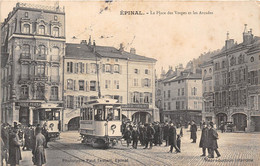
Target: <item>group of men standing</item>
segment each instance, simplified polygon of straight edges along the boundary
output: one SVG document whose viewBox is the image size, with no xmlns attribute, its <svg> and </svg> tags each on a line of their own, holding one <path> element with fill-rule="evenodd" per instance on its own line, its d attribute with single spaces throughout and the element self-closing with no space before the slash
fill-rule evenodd
<svg viewBox="0 0 260 166">
<path fill-rule="evenodd" d="M 42 133 L 46 130 L 45 126 L 44 129 L 38 125 L 36 127 L 29 125 L 27 126 L 29 127 L 23 127 L 15 122 L 13 127 L 12 125 L 6 124 L 2 124 L 1 133 L 1 161 L 3 166 L 3 160 L 7 161 L 6 162 L 6 165 L 9 164 L 12 166 L 19 165 L 20 160 L 22 160 L 21 150 L 20 148 L 23 147 L 22 149 L 25 150 L 31 150 L 33 155 L 32 160 L 33 158 L 33 164 L 36 165 L 41 165 L 46 163 L 45 150 L 44 150 L 47 144 L 46 143 L 46 139 L 44 135 Z"/>
</svg>

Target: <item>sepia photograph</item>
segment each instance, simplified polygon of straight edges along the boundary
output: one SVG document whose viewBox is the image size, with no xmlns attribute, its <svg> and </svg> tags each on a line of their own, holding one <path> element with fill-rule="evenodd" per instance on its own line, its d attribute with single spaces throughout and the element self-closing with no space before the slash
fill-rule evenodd
<svg viewBox="0 0 260 166">
<path fill-rule="evenodd" d="M 66 0 L 0 0 L 1 48 L 0 92 L 1 108 L 0 120 L 1 124 L 1 166 L 107 166 L 221 166 L 232 165 L 247 166 L 259 166 L 260 160 L 260 13 L 258 0 L 220 0 L 216 1 L 198 0 L 82 0 L 75 1 Z"/>
</svg>

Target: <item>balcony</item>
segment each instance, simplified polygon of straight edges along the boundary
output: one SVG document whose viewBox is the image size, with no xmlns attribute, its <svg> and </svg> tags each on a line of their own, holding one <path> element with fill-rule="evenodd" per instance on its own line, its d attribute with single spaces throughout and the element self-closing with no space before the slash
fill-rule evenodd
<svg viewBox="0 0 260 166">
<path fill-rule="evenodd" d="M 37 60 L 47 60 L 47 55 L 45 54 L 38 54 L 40 55 L 36 55 L 35 58 Z"/>
<path fill-rule="evenodd" d="M 48 77 L 44 75 L 38 75 L 30 77 L 32 79 L 30 80 L 37 81 L 48 81 Z"/>
<path fill-rule="evenodd" d="M 54 83 L 59 83 L 60 81 L 60 80 L 59 76 L 51 76 L 50 79 L 51 82 Z"/>
<path fill-rule="evenodd" d="M 29 53 L 21 53 L 20 55 L 20 59 L 22 60 L 26 59 L 24 60 L 28 59 L 31 59 L 31 54 Z"/>
</svg>

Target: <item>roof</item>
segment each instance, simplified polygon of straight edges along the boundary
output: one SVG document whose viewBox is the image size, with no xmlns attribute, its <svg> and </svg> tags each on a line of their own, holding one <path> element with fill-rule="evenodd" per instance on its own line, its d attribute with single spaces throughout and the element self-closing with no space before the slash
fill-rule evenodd
<svg viewBox="0 0 260 166">
<path fill-rule="evenodd" d="M 135 54 L 130 53 L 125 51 L 122 51 L 122 52 L 117 49 L 113 47 L 107 46 L 96 46 L 95 49 L 95 53 L 93 52 L 94 46 L 89 46 L 86 44 L 78 44 L 66 43 L 66 49 L 65 58 L 69 58 L 90 59 L 95 59 L 97 54 L 100 57 L 116 58 L 121 59 L 127 59 L 131 60 L 155 62 L 158 61 L 155 59 L 146 57 Z"/>
<path fill-rule="evenodd" d="M 197 73 L 189 73 L 187 74 L 178 76 L 174 77 L 173 77 L 170 79 L 165 80 L 164 82 L 173 82 L 185 79 L 202 79 L 202 75 Z"/>
<path fill-rule="evenodd" d="M 67 43 L 66 45 L 65 54 L 65 58 L 69 58 L 82 59 L 91 59 L 95 60 L 96 59 L 96 55 L 93 52 L 91 48 L 86 45 L 82 44 L 75 44 Z"/>
</svg>

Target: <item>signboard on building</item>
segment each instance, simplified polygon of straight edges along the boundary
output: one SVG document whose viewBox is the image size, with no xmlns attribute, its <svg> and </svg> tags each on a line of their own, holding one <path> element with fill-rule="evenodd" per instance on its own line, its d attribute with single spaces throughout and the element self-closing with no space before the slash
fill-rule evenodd
<svg viewBox="0 0 260 166">
<path fill-rule="evenodd" d="M 17 102 L 16 101 L 15 106 L 28 107 L 40 107 L 41 106 L 41 102 Z"/>
<path fill-rule="evenodd" d="M 121 108 L 139 108 L 148 109 L 149 108 L 149 104 L 125 104 L 121 106 L 123 107 Z"/>
</svg>

